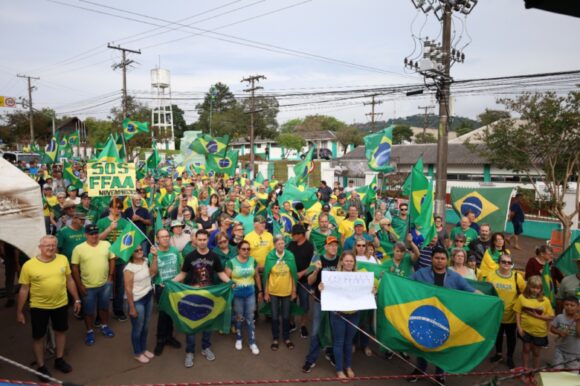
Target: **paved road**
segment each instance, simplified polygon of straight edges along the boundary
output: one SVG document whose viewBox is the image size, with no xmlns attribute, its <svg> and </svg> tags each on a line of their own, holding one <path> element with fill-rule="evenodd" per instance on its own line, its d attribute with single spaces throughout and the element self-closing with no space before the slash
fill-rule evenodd
<svg viewBox="0 0 580 386">
<path fill-rule="evenodd" d="M 91 347 L 84 346 L 84 323 L 71 317 L 66 357 L 73 367 L 73 372 L 66 375 L 53 370 L 53 375 L 60 379 L 80 384 L 126 384 L 185 383 L 195 381 L 270 379 L 334 377 L 335 371 L 324 358 L 319 358 L 317 365 L 310 374 L 303 374 L 301 370 L 308 347 L 308 340 L 301 339 L 296 331 L 292 336 L 296 348 L 292 352 L 282 345 L 277 353 L 270 350 L 270 327 L 263 318 L 257 323 L 257 341 L 261 351 L 259 356 L 253 356 L 246 346 L 242 352 L 234 350 L 234 336 L 221 336 L 216 333 L 213 337 L 213 349 L 218 359 L 210 363 L 199 354 L 199 339 L 193 368 L 187 370 L 183 365 L 184 351 L 166 347 L 164 354 L 147 365 L 140 365 L 133 359 L 130 341 L 130 323 L 114 321 L 110 324 L 117 334 L 116 338 L 108 339 L 97 334 L 95 346 Z M 7 309 L 2 306 L 0 310 L 0 354 L 24 364 L 30 364 L 32 360 L 30 325 L 22 326 L 15 322 L 15 308 Z M 358 375 L 383 375 L 406 374 L 413 369 L 399 359 L 386 360 L 378 355 L 368 358 L 358 351 L 354 356 L 353 368 Z M 8 364 L 0 363 L 0 378 L 16 380 L 37 380 L 33 376 Z M 514 251 L 518 266 L 523 267 L 528 257 L 533 255 L 533 247 L 543 241 L 525 238 L 522 243 L 524 251 Z M 455 377 L 448 380 L 448 385 L 473 385 L 489 379 L 489 377 Z M 486 360 L 476 369 L 481 371 L 508 370 L 504 364 L 491 364 Z M 349 383 L 355 385 L 384 385 L 386 381 L 354 381 Z M 154 315 L 149 341 L 151 351 L 154 343 L 154 330 L 157 319 Z M 397 385 L 408 384 L 403 380 L 391 380 L 386 384 Z M 521 347 L 518 342 L 516 364 L 520 361 Z M 544 359 L 551 359 L 551 349 L 544 352 Z M 509 382 L 504 384 L 519 384 L 519 382 Z M 2 271 L 0 280 L 5 279 Z M 178 337 L 183 342 L 183 334 Z M 373 349 L 378 353 L 378 346 Z M 428 384 L 424 381 L 418 384 Z"/>
</svg>

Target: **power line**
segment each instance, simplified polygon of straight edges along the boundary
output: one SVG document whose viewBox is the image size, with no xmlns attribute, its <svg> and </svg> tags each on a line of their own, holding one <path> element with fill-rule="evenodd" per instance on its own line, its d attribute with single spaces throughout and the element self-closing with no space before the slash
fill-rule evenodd
<svg viewBox="0 0 580 386">
<path fill-rule="evenodd" d="M 371 127 L 372 131 L 375 131 L 375 117 L 384 115 L 382 114 L 384 113 L 376 113 L 375 110 L 375 105 L 378 105 L 384 103 L 381 101 L 376 101 L 374 98 L 380 94 L 374 94 L 372 95 L 371 96 L 371 102 L 363 102 L 363 105 L 370 105 L 371 107 L 371 111 L 370 113 L 366 113 L 365 116 L 370 116 L 371 118 Z"/>
<path fill-rule="evenodd" d="M 27 75 L 22 75 L 18 74 L 17 77 L 22 78 L 27 78 L 28 96 L 28 101 L 27 101 L 29 109 L 29 115 L 30 137 L 30 144 L 34 143 L 34 122 L 33 109 L 32 92 L 35 87 L 31 82 L 33 80 L 39 80 L 39 77 L 34 77 Z"/>
<path fill-rule="evenodd" d="M 254 75 L 242 79 L 241 82 L 246 82 L 251 86 L 243 91 L 248 92 L 251 94 L 250 101 L 250 110 L 245 112 L 250 114 L 250 165 L 251 169 L 250 174 L 250 179 L 252 179 L 254 175 L 255 152 L 254 147 L 255 136 L 254 123 L 254 114 L 262 110 L 255 109 L 255 91 L 264 88 L 254 84 L 259 83 L 260 80 L 264 80 L 267 78 L 263 75 Z"/>
</svg>

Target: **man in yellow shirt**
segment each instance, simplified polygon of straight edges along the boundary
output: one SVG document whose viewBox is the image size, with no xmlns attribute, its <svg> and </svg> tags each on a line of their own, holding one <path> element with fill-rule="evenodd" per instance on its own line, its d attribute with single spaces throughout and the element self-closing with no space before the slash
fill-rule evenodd
<svg viewBox="0 0 580 386">
<path fill-rule="evenodd" d="M 97 307 L 101 323 L 101 331 L 103 335 L 110 338 L 114 337 L 114 333 L 108 325 L 109 314 L 108 307 L 112 289 L 115 270 L 115 256 L 110 251 L 111 244 L 105 240 L 99 240 L 99 227 L 95 224 L 90 224 L 84 227 L 87 240 L 74 248 L 71 260 L 73 277 L 83 298 L 83 302 L 87 332 L 85 341 L 85 345 L 92 346 L 95 342 L 93 327 Z"/>
<path fill-rule="evenodd" d="M 345 240 L 354 234 L 354 223 L 358 218 L 359 212 L 358 214 L 358 210 L 355 205 L 348 208 L 348 216 L 340 223 L 339 228 L 339 232 L 341 235 L 341 244 L 344 244 Z"/>
<path fill-rule="evenodd" d="M 80 310 L 80 302 L 77 290 L 73 280 L 67 258 L 61 254 L 56 254 L 57 246 L 57 239 L 53 236 L 42 236 L 39 244 L 40 254 L 27 261 L 22 267 L 19 281 L 21 285 L 18 298 L 17 321 L 24 325 L 26 321 L 23 310 L 25 304 L 30 294 L 30 318 L 32 327 L 33 343 L 33 348 L 39 372 L 51 376 L 44 362 L 44 338 L 50 321 L 55 334 L 56 350 L 55 368 L 65 373 L 72 371 L 72 367 L 63 359 L 66 337 L 65 333 L 68 329 L 67 294 L 67 288 L 74 300 L 74 310 L 77 314 Z M 44 382 L 49 382 L 48 378 L 40 378 Z"/>
<path fill-rule="evenodd" d="M 266 221 L 264 217 L 260 215 L 254 217 L 254 229 L 243 238 L 250 243 L 250 254 L 256 261 L 260 270 L 263 269 L 266 257 L 270 251 L 274 249 L 273 235 L 266 231 Z"/>
</svg>

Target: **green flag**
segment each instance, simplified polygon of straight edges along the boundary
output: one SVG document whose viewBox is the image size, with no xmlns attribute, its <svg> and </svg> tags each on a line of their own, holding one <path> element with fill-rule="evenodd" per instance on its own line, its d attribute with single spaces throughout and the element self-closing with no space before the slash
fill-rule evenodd
<svg viewBox="0 0 580 386">
<path fill-rule="evenodd" d="M 370 184 L 360 187 L 354 189 L 358 194 L 362 204 L 368 209 L 370 204 L 376 201 L 377 193 L 376 195 L 377 182 L 375 175 Z M 347 196 L 351 196 L 348 193 Z"/>
<path fill-rule="evenodd" d="M 63 135 L 59 141 L 58 153 L 58 159 L 62 158 L 71 159 L 74 155 L 71 143 L 70 142 L 70 136 L 67 136 Z M 57 135 L 58 137 L 58 132 Z"/>
<path fill-rule="evenodd" d="M 465 373 L 470 371 L 481 363 L 495 344 L 497 333 L 502 319 L 504 307 L 500 298 L 435 286 L 387 273 L 383 276 L 378 290 L 377 321 L 378 339 L 392 350 L 411 353 L 421 357 L 450 373 Z"/>
<path fill-rule="evenodd" d="M 134 251 L 146 238 L 133 222 L 128 221 L 126 227 L 123 229 L 121 234 L 111 246 L 110 251 L 113 253 L 125 262 L 128 262 L 131 256 Z"/>
<path fill-rule="evenodd" d="M 191 143 L 190 148 L 193 151 L 199 154 L 206 155 L 225 156 L 228 144 L 230 139 L 228 135 L 221 137 L 215 138 L 209 135 L 205 134 L 201 134 Z"/>
<path fill-rule="evenodd" d="M 469 209 L 475 214 L 475 223 L 488 223 L 494 232 L 504 232 L 508 216 L 511 196 L 513 192 L 513 188 L 474 188 L 452 187 L 450 195 L 453 208 L 459 216 L 463 216 Z"/>
<path fill-rule="evenodd" d="M 318 229 L 313 229 L 310 234 L 310 241 L 314 245 L 316 254 L 321 255 L 325 254 L 325 248 L 326 238 L 329 236 L 334 236 L 338 240 L 340 240 L 340 235 L 337 229 L 332 229 L 330 235 L 321 234 Z M 342 254 L 342 247 L 339 242 L 339 248 L 338 255 Z"/>
<path fill-rule="evenodd" d="M 231 323 L 231 306 L 233 294 L 230 282 L 217 285 L 200 288 L 196 288 L 171 281 L 164 282 L 165 287 L 159 303 L 159 309 L 168 314 L 172 318 L 177 329 L 186 334 L 194 334 L 201 331 L 229 331 Z"/>
<path fill-rule="evenodd" d="M 54 163 L 58 160 L 57 159 L 59 148 L 59 144 L 57 139 L 56 136 L 53 136 L 47 145 L 45 149 L 45 153 L 44 153 L 46 158 L 44 159 L 45 163 Z"/>
<path fill-rule="evenodd" d="M 317 189 L 303 186 L 297 186 L 289 181 L 284 185 L 283 194 L 279 197 L 278 202 L 281 204 L 287 201 L 295 202 L 293 201 L 302 202 L 306 209 L 310 208 L 312 205 L 318 201 L 317 194 L 316 196 Z"/>
<path fill-rule="evenodd" d="M 146 168 L 147 172 L 151 172 L 155 174 L 157 167 L 161 161 L 160 157 L 157 150 L 156 145 L 157 144 L 153 143 L 153 148 L 152 152 L 149 156 L 146 161 Z"/>
<path fill-rule="evenodd" d="M 135 135 L 140 132 L 149 133 L 149 122 L 141 122 L 126 118 L 123 122 L 123 128 L 126 141 L 130 139 Z"/>
<path fill-rule="evenodd" d="M 418 231 L 423 235 L 424 239 L 424 245 L 428 245 L 433 238 L 437 236 L 437 231 L 434 222 L 434 213 L 433 190 L 433 184 L 429 181 L 427 191 L 421 204 L 421 210 L 419 216 L 413 219 L 412 219 L 417 231 Z"/>
<path fill-rule="evenodd" d="M 208 171 L 212 170 L 216 173 L 222 175 L 234 176 L 237 167 L 238 161 L 238 151 L 229 151 L 223 156 L 218 156 L 210 154 L 206 155 L 207 161 L 207 169 Z"/>
<path fill-rule="evenodd" d="M 69 145 L 72 146 L 77 146 L 80 144 L 79 137 L 79 131 L 78 129 L 73 132 L 73 133 L 69 135 L 68 140 Z"/>
<path fill-rule="evenodd" d="M 409 196 L 409 214 L 413 222 L 420 214 L 422 202 L 427 193 L 429 182 L 423 172 L 423 158 L 421 156 L 413 167 L 409 175 L 403 185 L 403 195 Z"/>
<path fill-rule="evenodd" d="M 372 272 L 374 275 L 376 280 L 380 280 L 383 276 L 385 272 L 388 272 L 388 269 L 383 265 L 374 263 L 359 261 L 356 262 L 357 271 L 362 272 Z"/>
<path fill-rule="evenodd" d="M 374 171 L 387 172 L 394 170 L 394 169 L 390 164 L 390 160 L 392 145 L 392 133 L 394 126 L 392 125 L 376 133 L 371 134 L 364 136 L 365 152 L 369 168 Z"/>
<path fill-rule="evenodd" d="M 312 171 L 314 167 L 314 164 L 312 160 L 313 157 L 314 147 L 312 147 L 301 162 L 297 163 L 293 168 L 296 177 L 296 181 L 297 185 L 301 185 L 308 181 L 308 176 Z"/>
<path fill-rule="evenodd" d="M 578 267 L 577 263 L 580 258 L 580 236 L 578 236 L 562 254 L 555 263 L 555 266 L 566 276 L 576 274 L 578 273 Z"/>
<path fill-rule="evenodd" d="M 541 276 L 544 295 L 551 301 L 552 307 L 556 308 L 555 290 L 554 285 L 551 274 L 551 264 L 546 263 L 543 268 Z"/>
<path fill-rule="evenodd" d="M 484 295 L 493 296 L 498 296 L 498 294 L 494 286 L 490 282 L 467 279 L 466 280 L 474 289 L 478 290 L 484 294 Z"/>
<path fill-rule="evenodd" d="M 97 157 L 97 162 L 122 162 L 118 152 L 116 142 L 112 135 L 110 135 L 103 149 Z"/>
<path fill-rule="evenodd" d="M 63 165 L 63 177 L 69 181 L 71 186 L 72 185 L 76 187 L 76 188 L 81 189 L 83 188 L 83 184 L 81 180 L 75 175 L 73 170 L 72 168 L 72 164 L 66 161 L 65 161 Z"/>
</svg>

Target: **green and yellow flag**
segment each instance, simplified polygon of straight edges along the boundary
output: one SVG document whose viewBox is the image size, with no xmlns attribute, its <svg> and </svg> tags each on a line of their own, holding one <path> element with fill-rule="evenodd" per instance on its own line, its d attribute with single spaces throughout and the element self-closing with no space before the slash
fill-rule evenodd
<svg viewBox="0 0 580 386">
<path fill-rule="evenodd" d="M 230 283 L 225 283 L 217 285 L 200 288 L 196 288 L 171 281 L 166 281 L 164 290 L 159 303 L 159 308 L 170 316 L 178 330 L 188 335 L 203 331 L 229 331 L 231 323 L 231 314 L 233 294 L 232 288 Z"/>
<path fill-rule="evenodd" d="M 500 298 L 440 287 L 385 273 L 381 281 L 378 292 L 377 327 L 379 340 L 392 350 L 411 353 L 421 357 L 450 373 L 465 373 L 470 371 L 481 363 L 494 345 L 503 314 L 503 304 Z"/>
<path fill-rule="evenodd" d="M 541 276 L 544 295 L 549 299 L 553 307 L 555 308 L 556 304 L 555 294 L 555 290 L 554 285 L 551 274 L 551 264 L 546 263 L 543 268 Z"/>
<path fill-rule="evenodd" d="M 97 162 L 123 162 L 119 155 L 117 148 L 116 142 L 113 136 L 109 136 L 109 137 L 103 149 L 97 157 Z"/>
<path fill-rule="evenodd" d="M 424 199 L 426 197 L 429 184 L 429 181 L 423 173 L 423 158 L 421 156 L 413 167 L 410 174 L 406 179 L 403 185 L 403 195 L 409 196 L 409 214 L 413 222 L 418 218 L 421 212 L 421 206 Z"/>
<path fill-rule="evenodd" d="M 49 163 L 54 163 L 57 161 L 57 157 L 59 149 L 59 144 L 57 140 L 56 136 L 53 136 L 47 145 L 44 152 L 45 158 L 42 162 Z"/>
<path fill-rule="evenodd" d="M 226 152 L 230 139 L 228 135 L 221 137 L 215 138 L 209 135 L 205 134 L 201 134 L 191 143 L 190 148 L 193 151 L 199 154 L 207 155 L 220 156 L 225 156 Z"/>
<path fill-rule="evenodd" d="M 470 209 L 475 215 L 475 222 L 480 224 L 485 222 L 489 224 L 494 232 L 504 232 L 508 216 L 511 196 L 513 192 L 513 188 L 472 188 L 452 187 L 450 195 L 453 208 L 459 216 L 463 216 Z"/>
<path fill-rule="evenodd" d="M 428 182 L 428 188 L 426 193 L 421 204 L 421 210 L 419 216 L 413 219 L 412 219 L 417 231 L 419 231 L 424 238 L 424 245 L 428 245 L 432 239 L 437 236 L 436 228 L 434 222 L 434 208 L 433 185 L 431 182 Z"/>
<path fill-rule="evenodd" d="M 293 168 L 295 175 L 296 184 L 300 185 L 306 183 L 308 179 L 308 175 L 312 172 L 314 168 L 314 164 L 312 160 L 313 156 L 314 148 L 311 148 L 302 161 L 296 164 Z"/>
<path fill-rule="evenodd" d="M 63 165 L 63 177 L 70 182 L 70 185 L 72 185 L 79 189 L 83 189 L 83 184 L 81 180 L 75 175 L 73 170 L 72 168 L 72 164 L 66 161 L 65 161 Z"/>
<path fill-rule="evenodd" d="M 566 276 L 576 274 L 578 273 L 578 267 L 577 263 L 580 259 L 580 236 L 578 236 L 562 254 L 555 262 L 555 266 Z"/>
<path fill-rule="evenodd" d="M 223 156 L 217 156 L 210 154 L 206 155 L 206 160 L 207 170 L 213 170 L 217 174 L 225 175 L 234 177 L 238 162 L 238 151 L 229 151 Z"/>
<path fill-rule="evenodd" d="M 128 262 L 131 256 L 134 251 L 146 238 L 140 230 L 136 226 L 132 221 L 128 221 L 126 227 L 123 229 L 121 234 L 111 246 L 110 251 L 113 253 L 125 262 Z"/>
<path fill-rule="evenodd" d="M 129 118 L 125 118 L 123 122 L 123 127 L 125 139 L 128 140 L 132 138 L 132 137 L 140 132 L 149 133 L 149 122 L 141 122 L 133 120 Z"/>
<path fill-rule="evenodd" d="M 73 133 L 69 135 L 68 140 L 69 145 L 73 146 L 77 146 L 80 144 L 79 135 L 79 131 L 78 129 L 73 132 Z"/>
<path fill-rule="evenodd" d="M 390 164 L 390 160 L 392 145 L 392 134 L 394 126 L 392 125 L 378 132 L 364 136 L 365 152 L 369 168 L 374 171 L 385 172 L 389 172 L 395 169 Z"/>
</svg>

